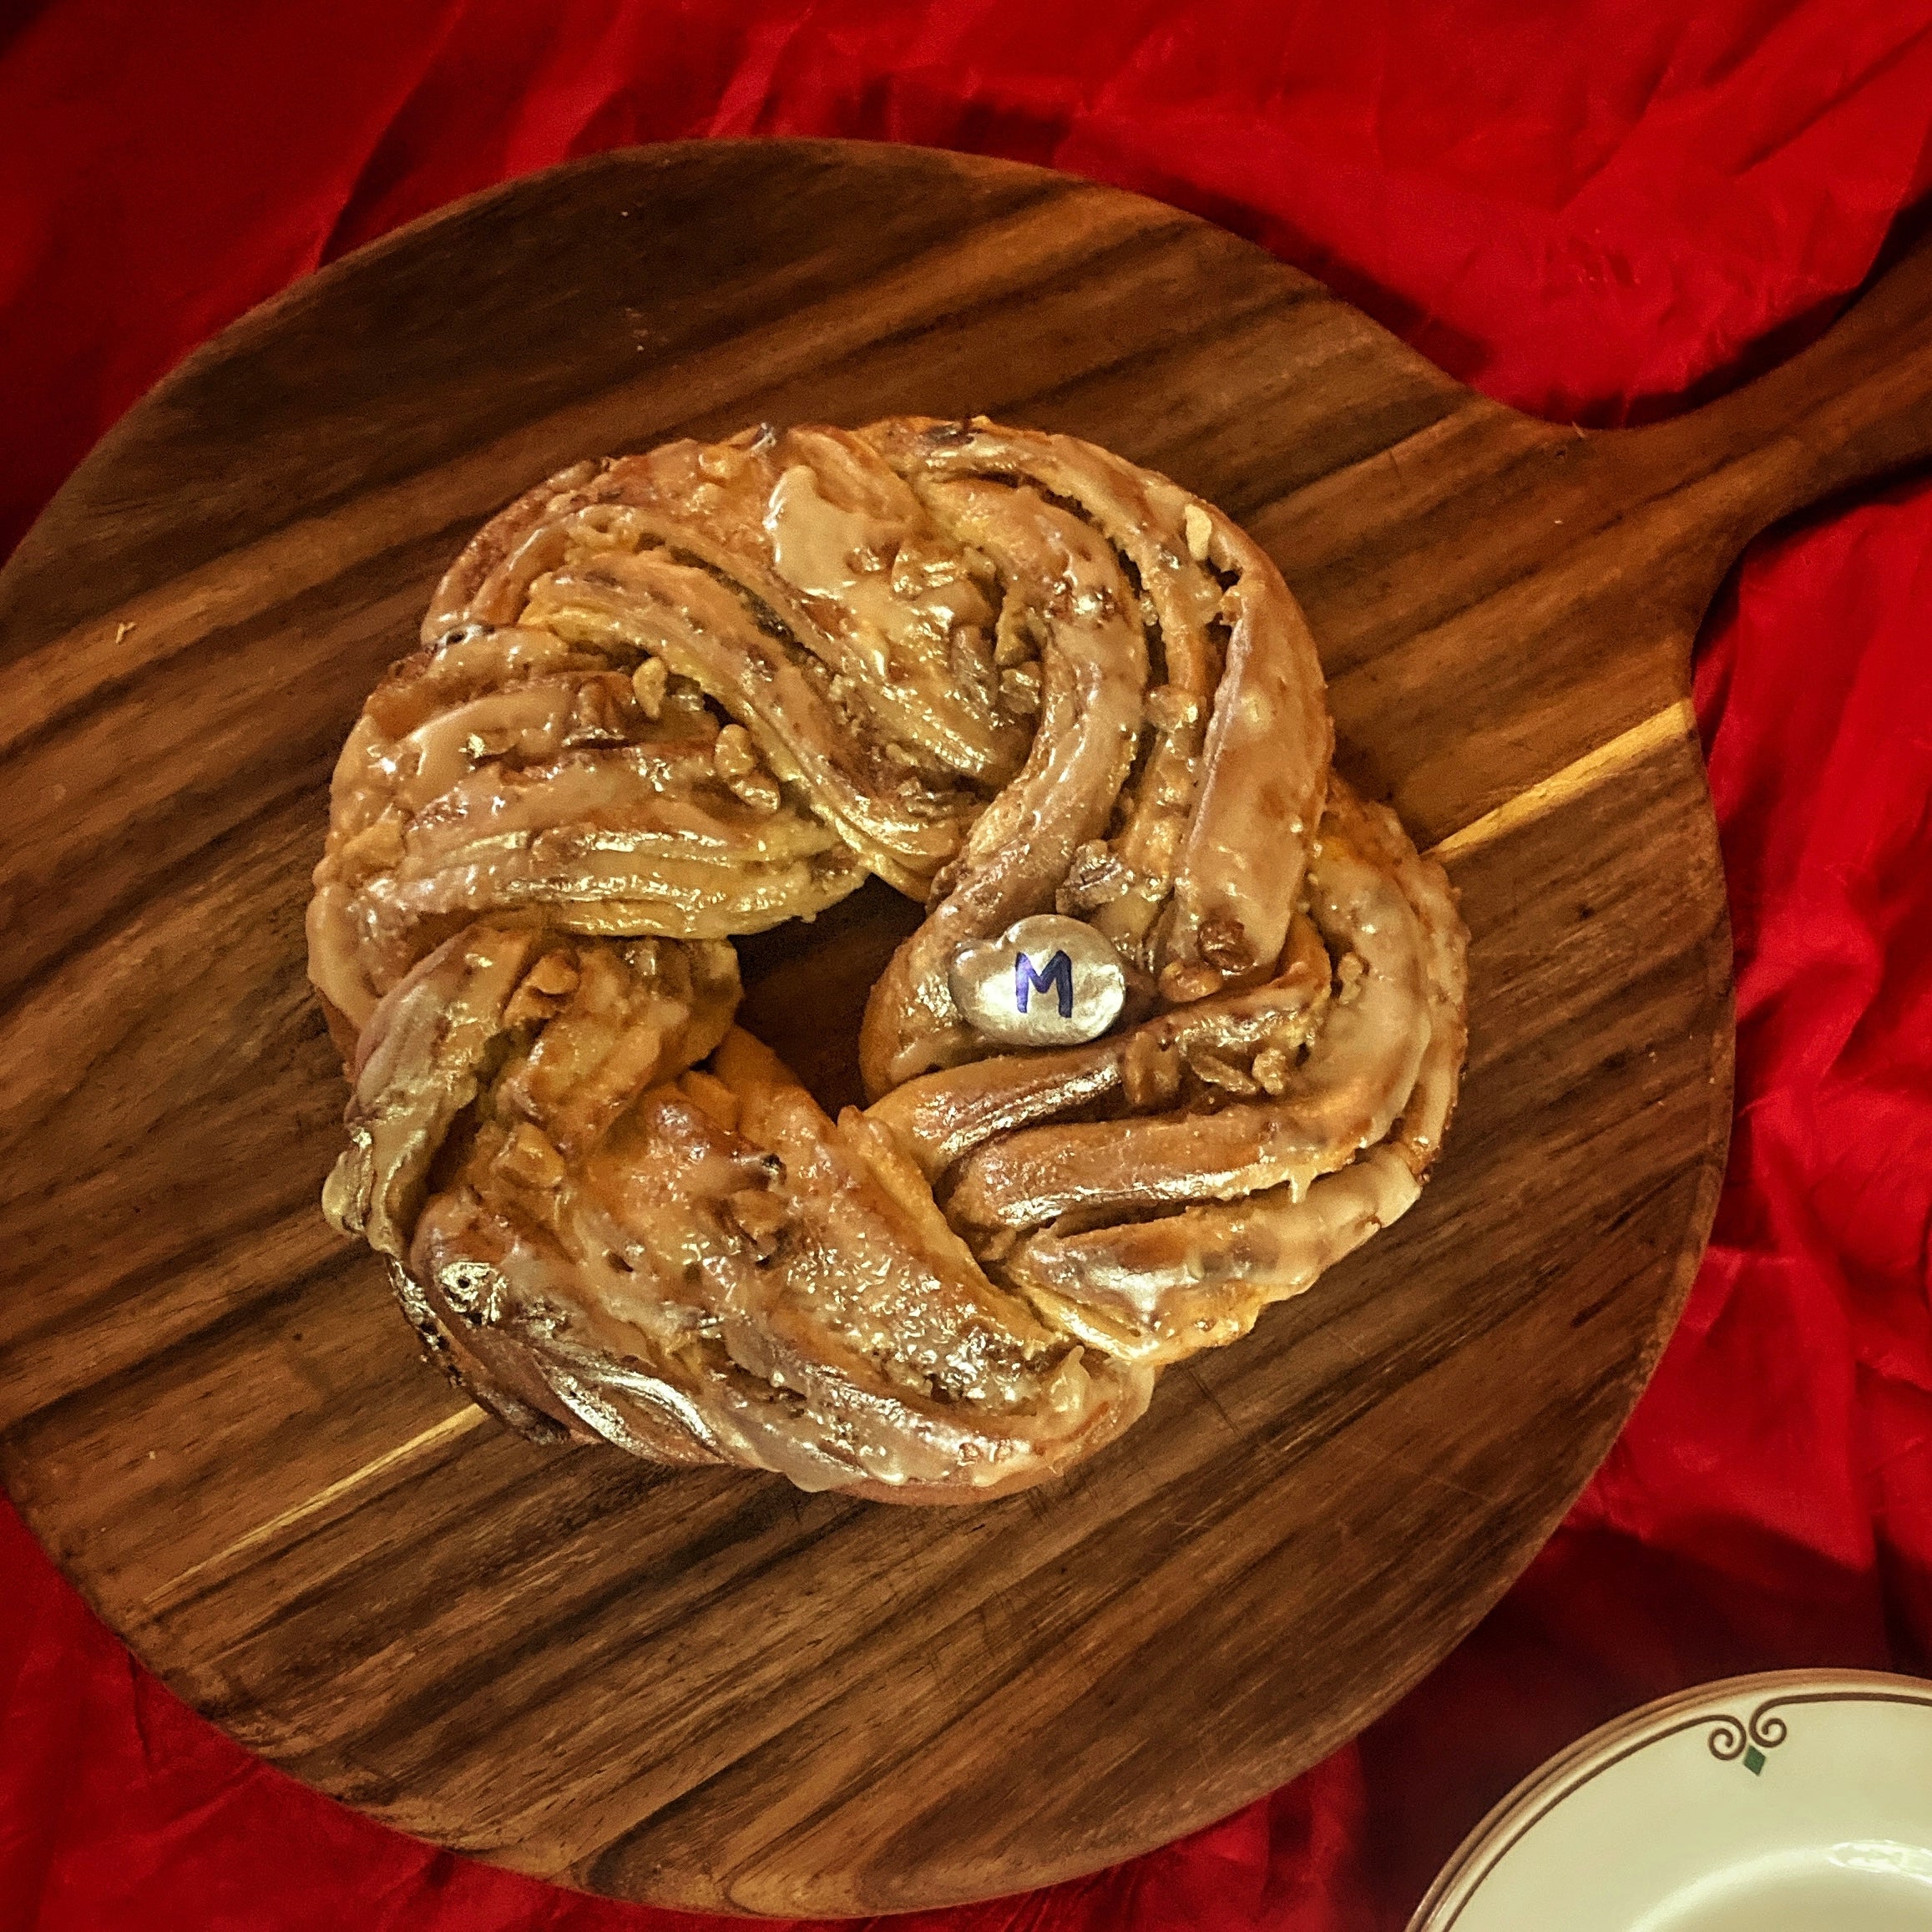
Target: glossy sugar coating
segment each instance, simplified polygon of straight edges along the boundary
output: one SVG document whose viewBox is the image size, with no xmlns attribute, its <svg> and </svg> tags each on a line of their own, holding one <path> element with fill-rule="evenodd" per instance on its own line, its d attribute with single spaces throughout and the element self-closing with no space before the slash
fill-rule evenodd
<svg viewBox="0 0 1932 1932">
<path fill-rule="evenodd" d="M 1335 777 L 1318 661 L 1299 611 L 1268 558 L 1211 506 L 1090 443 L 990 424 L 893 418 L 862 430 L 766 429 L 574 468 L 532 491 L 479 532 L 437 591 L 417 652 L 391 670 L 344 748 L 310 918 L 311 972 L 352 1065 L 351 1142 L 325 1196 L 331 1219 L 380 1249 L 426 1344 L 479 1399 L 528 1432 L 594 1436 L 665 1460 L 736 1462 L 893 1500 L 967 1500 L 1038 1482 L 1111 1439 L 1142 1413 L 1160 1365 L 1231 1338 L 1413 1202 L 1447 1123 L 1464 1055 L 1464 933 L 1443 872 Z M 928 908 L 871 994 L 859 1047 L 871 1106 L 830 1119 L 777 1059 L 732 1023 L 738 981 L 729 938 L 823 910 L 874 872 Z"/>
</svg>

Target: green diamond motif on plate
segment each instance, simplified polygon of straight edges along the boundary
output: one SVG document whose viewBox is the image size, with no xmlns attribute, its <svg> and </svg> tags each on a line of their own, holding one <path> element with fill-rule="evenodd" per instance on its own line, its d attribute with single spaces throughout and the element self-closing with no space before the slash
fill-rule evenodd
<svg viewBox="0 0 1932 1932">
<path fill-rule="evenodd" d="M 1745 1751 L 1742 1760 L 1747 1768 L 1755 1776 L 1760 1774 L 1767 1761 L 1763 1751 L 1752 1745 Z"/>
</svg>

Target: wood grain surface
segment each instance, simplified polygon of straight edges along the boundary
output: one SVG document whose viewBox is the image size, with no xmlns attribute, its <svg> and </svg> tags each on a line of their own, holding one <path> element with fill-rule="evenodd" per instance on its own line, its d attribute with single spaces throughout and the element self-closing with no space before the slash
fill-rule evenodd
<svg viewBox="0 0 1932 1932">
<path fill-rule="evenodd" d="M 296 1775 L 412 1833 L 597 1892 L 717 1909 L 835 1914 L 928 1905 L 1027 1888 L 1118 1859 L 1223 1815 L 1333 1747 L 1429 1669 L 1522 1569 L 1612 1440 L 1671 1330 L 1712 1214 L 1730 1118 L 1730 952 L 1716 837 L 1685 693 L 1692 632 L 1741 544 L 1777 514 L 1924 453 L 1932 438 L 1932 269 L 1910 257 L 1797 362 L 1668 427 L 1595 435 L 1530 421 L 1466 392 L 1318 286 L 1215 227 L 1151 202 L 1027 168 L 902 148 L 774 142 L 616 153 L 518 183 L 434 216 L 299 285 L 196 354 L 99 446 L 0 576 L 0 811 L 4 811 L 0 1473 L 46 1546 L 108 1621 L 183 1697 Z M 346 1090 L 305 979 L 301 919 L 335 752 L 471 529 L 528 483 L 574 459 L 769 420 L 856 422 L 893 412 L 989 415 L 1095 437 L 1220 503 L 1272 549 L 1311 617 L 1328 675 L 1342 766 L 1445 857 L 1472 929 L 1472 1044 L 1462 1110 L 1423 1204 L 1243 1343 L 1168 1373 L 1147 1420 L 1060 1484 L 987 1505 L 923 1512 L 801 1494 L 772 1477 L 660 1470 L 604 1448 L 538 1449 L 503 1431 L 425 1365 L 370 1253 L 333 1237 L 317 1210 Z M 876 884 L 814 925 L 747 942 L 748 1020 L 830 1097 L 850 1091 L 863 990 L 914 909 Z"/>
</svg>

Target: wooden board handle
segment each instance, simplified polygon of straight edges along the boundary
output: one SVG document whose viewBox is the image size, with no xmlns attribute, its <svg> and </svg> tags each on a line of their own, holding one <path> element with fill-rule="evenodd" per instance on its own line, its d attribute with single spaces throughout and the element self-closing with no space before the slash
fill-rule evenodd
<svg viewBox="0 0 1932 1932">
<path fill-rule="evenodd" d="M 1728 524 L 1738 547 L 1769 523 L 1850 485 L 1875 479 L 1932 455 L 1932 229 L 1928 229 L 1877 276 L 1823 336 L 1783 365 L 1718 401 L 1672 422 L 1625 434 L 1641 467 L 1698 501 L 1698 523 Z"/>
</svg>

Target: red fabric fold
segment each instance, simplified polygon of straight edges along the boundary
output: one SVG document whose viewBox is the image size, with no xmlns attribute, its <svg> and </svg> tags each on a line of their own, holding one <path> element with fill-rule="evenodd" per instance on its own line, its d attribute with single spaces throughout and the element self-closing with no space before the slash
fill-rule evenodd
<svg viewBox="0 0 1932 1932">
<path fill-rule="evenodd" d="M 1226 222 L 1329 281 L 1458 376 L 1520 407 L 1606 424 L 1664 412 L 1786 352 L 1842 304 L 1932 169 L 1932 20 L 1923 6 L 1805 0 L 1593 0 L 1555 11 L 1504 1 L 1359 0 L 1345 8 L 1268 0 L 955 0 L 950 4 L 340 0 L 332 8 L 45 0 L 0 19 L 0 545 L 9 545 L 104 428 L 191 346 L 296 276 L 456 195 L 574 154 L 667 137 L 807 133 L 921 141 L 1039 160 L 1161 195 Z M 1441 1667 L 1353 1745 L 1247 1811 L 1122 1869 L 1027 1898 L 892 1922 L 918 1932 L 1394 1932 L 1461 1833 L 1540 1758 L 1617 1711 L 1699 1678 L 1803 1662 L 1927 1669 L 1932 1643 L 1932 488 L 1909 481 L 1780 530 L 1753 547 L 1706 627 L 1697 684 L 1732 898 L 1738 964 L 1738 1120 L 1715 1239 L 1681 1328 L 1630 1425 L 1568 1521 L 1499 1608 Z M 221 1931 L 668 1932 L 720 1923 L 586 1899 L 416 1844 L 331 1803 L 252 1758 L 155 1685 L 58 1578 L 9 1509 L 0 1516 L 0 1932 Z"/>
</svg>

